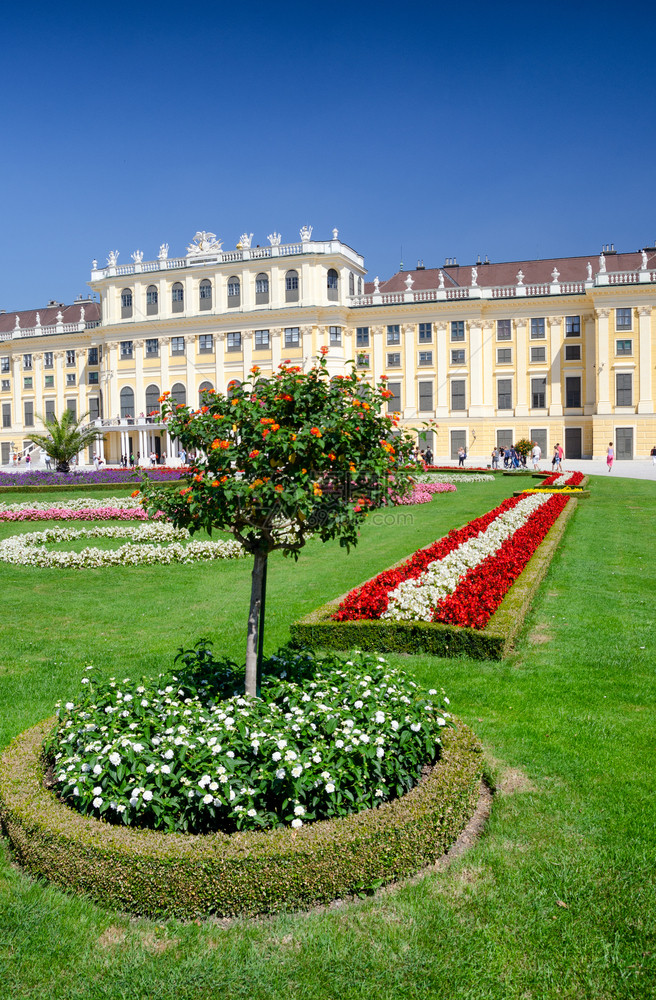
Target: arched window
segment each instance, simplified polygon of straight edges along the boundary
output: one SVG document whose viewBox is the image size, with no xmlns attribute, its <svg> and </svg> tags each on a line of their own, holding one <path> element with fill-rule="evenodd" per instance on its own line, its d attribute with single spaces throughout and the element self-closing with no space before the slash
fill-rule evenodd
<svg viewBox="0 0 656 1000">
<path fill-rule="evenodd" d="M 355 277 L 353 272 L 349 272 L 349 295 L 352 296 L 355 294 Z"/>
<path fill-rule="evenodd" d="M 176 383 L 171 387 L 170 397 L 170 401 L 175 404 L 179 404 L 186 405 L 186 387 L 181 383 Z"/>
<path fill-rule="evenodd" d="M 338 289 L 339 281 L 337 272 L 333 267 L 327 271 L 327 294 L 329 300 L 338 300 Z"/>
<path fill-rule="evenodd" d="M 147 315 L 156 315 L 158 312 L 158 288 L 154 285 L 149 285 L 146 292 L 146 311 Z"/>
<path fill-rule="evenodd" d="M 154 413 L 158 415 L 160 411 L 159 397 L 161 394 L 159 388 L 156 384 L 151 384 L 147 386 L 145 394 L 146 410 L 146 414 L 150 415 Z"/>
<path fill-rule="evenodd" d="M 184 289 L 182 283 L 177 282 L 172 285 L 172 312 L 176 313 L 184 311 Z"/>
<path fill-rule="evenodd" d="M 213 384 L 209 381 L 203 381 L 200 385 L 198 390 L 199 394 L 199 405 L 204 405 L 207 401 L 203 394 L 208 390 L 213 390 L 214 388 Z"/>
<path fill-rule="evenodd" d="M 298 272 L 294 269 L 287 271 L 285 278 L 285 302 L 295 302 L 299 301 L 299 279 Z"/>
<path fill-rule="evenodd" d="M 267 304 L 269 301 L 269 280 L 268 275 L 264 273 L 259 273 L 256 278 L 256 304 Z"/>
<path fill-rule="evenodd" d="M 133 314 L 133 299 L 132 290 L 128 288 L 124 288 L 121 293 L 121 318 L 130 318 Z"/>
<path fill-rule="evenodd" d="M 240 281 L 237 276 L 233 276 L 228 279 L 227 291 L 228 293 L 228 307 L 236 307 L 240 305 L 241 299 L 241 292 Z"/>
<path fill-rule="evenodd" d="M 227 395 L 229 396 L 235 393 L 241 386 L 241 381 L 237 379 L 233 379 L 228 383 L 227 390 Z"/>
<path fill-rule="evenodd" d="M 121 418 L 134 417 L 135 411 L 134 400 L 135 402 L 134 390 L 128 386 L 124 386 L 120 392 L 120 398 Z"/>
<path fill-rule="evenodd" d="M 199 310 L 210 310 L 212 307 L 212 287 L 211 283 L 208 279 L 204 279 L 200 282 L 199 289 Z"/>
</svg>

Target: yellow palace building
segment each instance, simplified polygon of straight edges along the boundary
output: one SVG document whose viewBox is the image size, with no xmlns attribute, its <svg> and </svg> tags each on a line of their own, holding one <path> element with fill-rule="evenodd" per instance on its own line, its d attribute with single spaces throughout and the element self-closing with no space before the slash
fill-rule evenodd
<svg viewBox="0 0 656 1000">
<path fill-rule="evenodd" d="M 243 233 L 235 248 L 227 251 L 213 233 L 198 232 L 181 257 L 171 257 L 166 243 L 151 262 L 136 250 L 128 263 L 119 263 L 119 251 L 110 252 L 104 267 L 93 261 L 89 284 L 93 294 L 68 306 L 54 302 L 39 310 L 0 315 L 1 463 L 30 448 L 30 432 L 41 427 L 40 417 L 70 409 L 86 414 L 104 431 L 96 452 L 111 464 L 130 454 L 144 463 L 152 452 L 172 463 L 179 460 L 176 443 L 169 440 L 159 416 L 158 397 L 167 389 L 179 401 L 196 405 L 204 387 L 223 391 L 247 378 L 255 363 L 265 378 L 284 360 L 309 366 L 326 345 L 330 370 L 338 375 L 352 359 L 365 379 L 387 376 L 392 396 L 388 406 L 438 456 L 454 458 L 463 446 L 471 462 L 487 464 L 493 447 L 528 438 L 539 443 L 546 456 L 559 441 L 568 458 L 604 457 L 609 440 L 615 444 L 617 458 L 646 458 L 656 442 L 656 344 L 652 312 L 656 306 L 656 246 L 622 254 L 609 245 L 599 255 L 497 263 L 481 261 L 464 266 L 449 258 L 442 267 L 401 270 L 387 280 L 367 280 L 363 257 L 340 240 L 336 229 L 329 240 L 313 240 L 311 227 L 302 227 L 298 243 L 284 243 L 279 233 L 270 234 L 265 245 L 253 245 L 253 234 Z M 438 425 L 425 433 L 425 422 Z"/>
</svg>

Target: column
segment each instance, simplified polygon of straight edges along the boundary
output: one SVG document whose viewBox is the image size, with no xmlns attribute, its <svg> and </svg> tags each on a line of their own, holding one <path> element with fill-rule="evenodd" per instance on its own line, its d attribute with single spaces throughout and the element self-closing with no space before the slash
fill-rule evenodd
<svg viewBox="0 0 656 1000">
<path fill-rule="evenodd" d="M 216 333 L 214 338 L 215 350 L 215 378 L 214 382 L 216 390 L 224 393 L 226 386 L 224 360 L 225 358 L 225 333 Z"/>
<path fill-rule="evenodd" d="M 637 413 L 654 413 L 654 408 L 652 394 L 652 360 L 651 337 L 651 316 L 652 308 L 650 305 L 638 307 L 639 321 L 639 399 L 637 409 Z"/>
<path fill-rule="evenodd" d="M 405 406 L 403 412 L 404 418 L 417 418 L 417 394 L 416 373 L 417 369 L 415 345 L 415 326 L 409 324 L 402 327 L 403 337 L 404 368 L 405 372 L 404 380 L 405 384 Z"/>
<path fill-rule="evenodd" d="M 528 416 L 529 372 L 527 358 L 527 333 L 526 328 L 527 320 L 523 318 L 518 318 L 514 320 L 515 326 L 516 376 L 516 397 L 515 416 Z"/>
<path fill-rule="evenodd" d="M 43 390 L 43 353 L 35 353 L 33 356 L 35 399 L 35 425 L 38 417 L 44 417 Z"/>
<path fill-rule="evenodd" d="M 274 328 L 270 330 L 272 357 L 272 367 L 274 372 L 276 371 L 282 360 L 282 337 L 283 335 L 282 328 Z"/>
<path fill-rule="evenodd" d="M 487 377 L 485 371 L 485 358 L 483 324 L 481 319 L 471 321 L 469 331 L 470 355 L 470 398 L 469 415 L 475 417 L 494 416 L 494 410 L 492 402 L 492 387 L 489 385 L 486 400 L 486 378 L 491 381 L 492 375 L 491 356 L 489 360 Z M 489 341 L 489 331 L 487 335 Z"/>
<path fill-rule="evenodd" d="M 609 324 L 608 320 L 610 308 L 600 308 L 596 310 L 597 322 L 597 365 L 596 369 L 597 377 L 597 414 L 610 414 L 612 410 L 610 399 L 609 341 Z"/>
<path fill-rule="evenodd" d="M 12 359 L 13 372 L 12 373 L 12 394 L 13 398 L 12 407 L 13 411 L 12 418 L 12 430 L 21 435 L 23 431 L 23 419 L 21 383 L 22 374 L 21 367 L 21 355 L 14 355 Z M 20 452 L 22 447 L 22 436 L 20 440 L 15 440 L 15 447 L 17 452 Z"/>
<path fill-rule="evenodd" d="M 117 376 L 116 378 L 118 359 L 118 344 L 115 342 L 104 345 L 104 369 L 101 379 L 104 379 L 104 388 L 106 397 L 104 401 L 104 415 L 106 419 L 115 419 L 120 413 L 120 402 L 118 394 Z"/>
<path fill-rule="evenodd" d="M 250 380 L 252 377 L 250 371 L 253 364 L 253 341 L 254 335 L 252 330 L 242 332 L 243 369 L 243 380 Z"/>
<path fill-rule="evenodd" d="M 146 412 L 144 377 L 143 362 L 144 364 L 144 339 L 133 340 L 133 346 L 135 354 L 135 419 L 141 414 Z"/>
<path fill-rule="evenodd" d="M 197 405 L 197 397 L 195 377 L 195 336 L 191 335 L 184 336 L 185 347 L 186 373 L 185 371 L 186 383 L 187 405 Z"/>
<path fill-rule="evenodd" d="M 562 397 L 561 371 L 562 327 L 563 317 L 549 317 L 550 331 L 549 355 L 550 361 L 550 395 L 549 416 L 563 416 Z"/>
<path fill-rule="evenodd" d="M 65 408 L 64 387 L 65 379 L 63 363 L 64 355 L 64 351 L 54 351 L 55 373 L 56 401 L 56 415 L 61 419 Z"/>
<path fill-rule="evenodd" d="M 448 369 L 447 323 L 443 321 L 434 323 L 435 337 L 437 384 L 437 396 L 436 417 L 447 417 L 449 412 L 448 383 L 447 373 Z"/>
<path fill-rule="evenodd" d="M 595 386 L 596 380 L 596 347 L 595 334 L 596 326 L 594 316 L 585 317 L 585 342 L 584 346 L 585 354 L 585 385 L 584 408 L 584 415 L 590 415 L 595 412 L 596 398 Z"/>
<path fill-rule="evenodd" d="M 374 379 L 379 379 L 381 375 L 385 373 L 384 356 L 384 342 L 383 344 L 384 331 L 382 326 L 375 326 L 370 328 L 370 343 L 371 347 L 370 354 L 370 359 L 372 362 L 371 369 Z"/>
<path fill-rule="evenodd" d="M 302 363 L 304 366 L 306 362 L 311 363 L 313 351 L 312 348 L 312 326 L 307 325 L 300 328 L 300 332 L 303 360 L 302 358 Z M 327 345 L 329 341 L 328 334 L 328 329 L 324 326 L 322 330 L 326 337 L 325 342 Z M 246 360 L 245 355 L 243 360 Z M 330 359 L 330 354 L 328 356 Z"/>
<path fill-rule="evenodd" d="M 169 380 L 169 365 L 170 337 L 159 337 L 159 344 L 160 370 L 160 394 L 162 394 L 170 389 Z"/>
</svg>

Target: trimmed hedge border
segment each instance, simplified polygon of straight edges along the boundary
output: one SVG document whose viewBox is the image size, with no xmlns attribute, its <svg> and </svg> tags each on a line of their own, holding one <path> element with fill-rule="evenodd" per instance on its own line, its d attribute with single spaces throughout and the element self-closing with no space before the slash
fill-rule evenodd
<svg viewBox="0 0 656 1000">
<path fill-rule="evenodd" d="M 106 483 L 70 484 L 25 485 L 21 486 L 0 486 L 0 494 L 22 494 L 58 492 L 77 492 L 126 490 L 133 491 L 140 486 L 140 478 L 129 482 Z M 186 480 L 164 480 L 161 485 L 173 486 L 186 485 Z"/>
<path fill-rule="evenodd" d="M 468 656 L 475 659 L 501 659 L 508 654 L 522 626 L 525 614 L 557 548 L 576 505 L 577 494 L 570 494 L 571 498 L 483 630 L 431 622 L 398 622 L 364 619 L 341 622 L 332 620 L 332 616 L 347 595 L 343 594 L 290 625 L 292 645 L 305 648 L 356 649 L 367 651 L 416 653 L 424 652 L 443 657 Z M 388 569 L 393 569 L 407 561 L 407 556 Z"/>
<path fill-rule="evenodd" d="M 86 894 L 102 904 L 149 916 L 167 914 L 188 918 L 204 914 L 245 915 L 308 907 L 411 876 L 437 860 L 455 841 L 476 808 L 483 771 L 482 747 L 474 733 L 462 723 L 442 733 L 442 756 L 415 787 L 403 797 L 369 811 L 307 825 L 301 829 L 198 836 L 174 834 L 115 826 L 78 814 L 59 801 L 44 785 L 43 742 L 56 721 L 51 718 L 34 726 L 15 739 L 0 758 L 0 819 L 18 860 L 32 875 L 45 877 L 62 889 Z"/>
</svg>

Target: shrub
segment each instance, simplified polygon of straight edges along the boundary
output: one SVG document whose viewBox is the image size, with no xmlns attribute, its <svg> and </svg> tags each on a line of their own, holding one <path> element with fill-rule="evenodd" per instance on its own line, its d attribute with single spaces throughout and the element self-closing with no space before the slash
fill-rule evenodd
<svg viewBox="0 0 656 1000">
<path fill-rule="evenodd" d="M 88 894 L 103 904 L 153 916 L 165 913 L 187 918 L 208 912 L 222 915 L 262 913 L 320 903 L 412 875 L 438 858 L 454 841 L 475 809 L 483 767 L 480 743 L 464 724 L 443 731 L 443 751 L 440 760 L 408 794 L 374 809 L 290 830 L 196 836 L 121 827 L 78 814 L 62 803 L 44 785 L 44 767 L 39 755 L 44 739 L 52 729 L 53 720 L 47 720 L 17 738 L 0 759 L 0 817 L 19 862 L 35 875 L 46 877 L 62 888 Z"/>
</svg>

